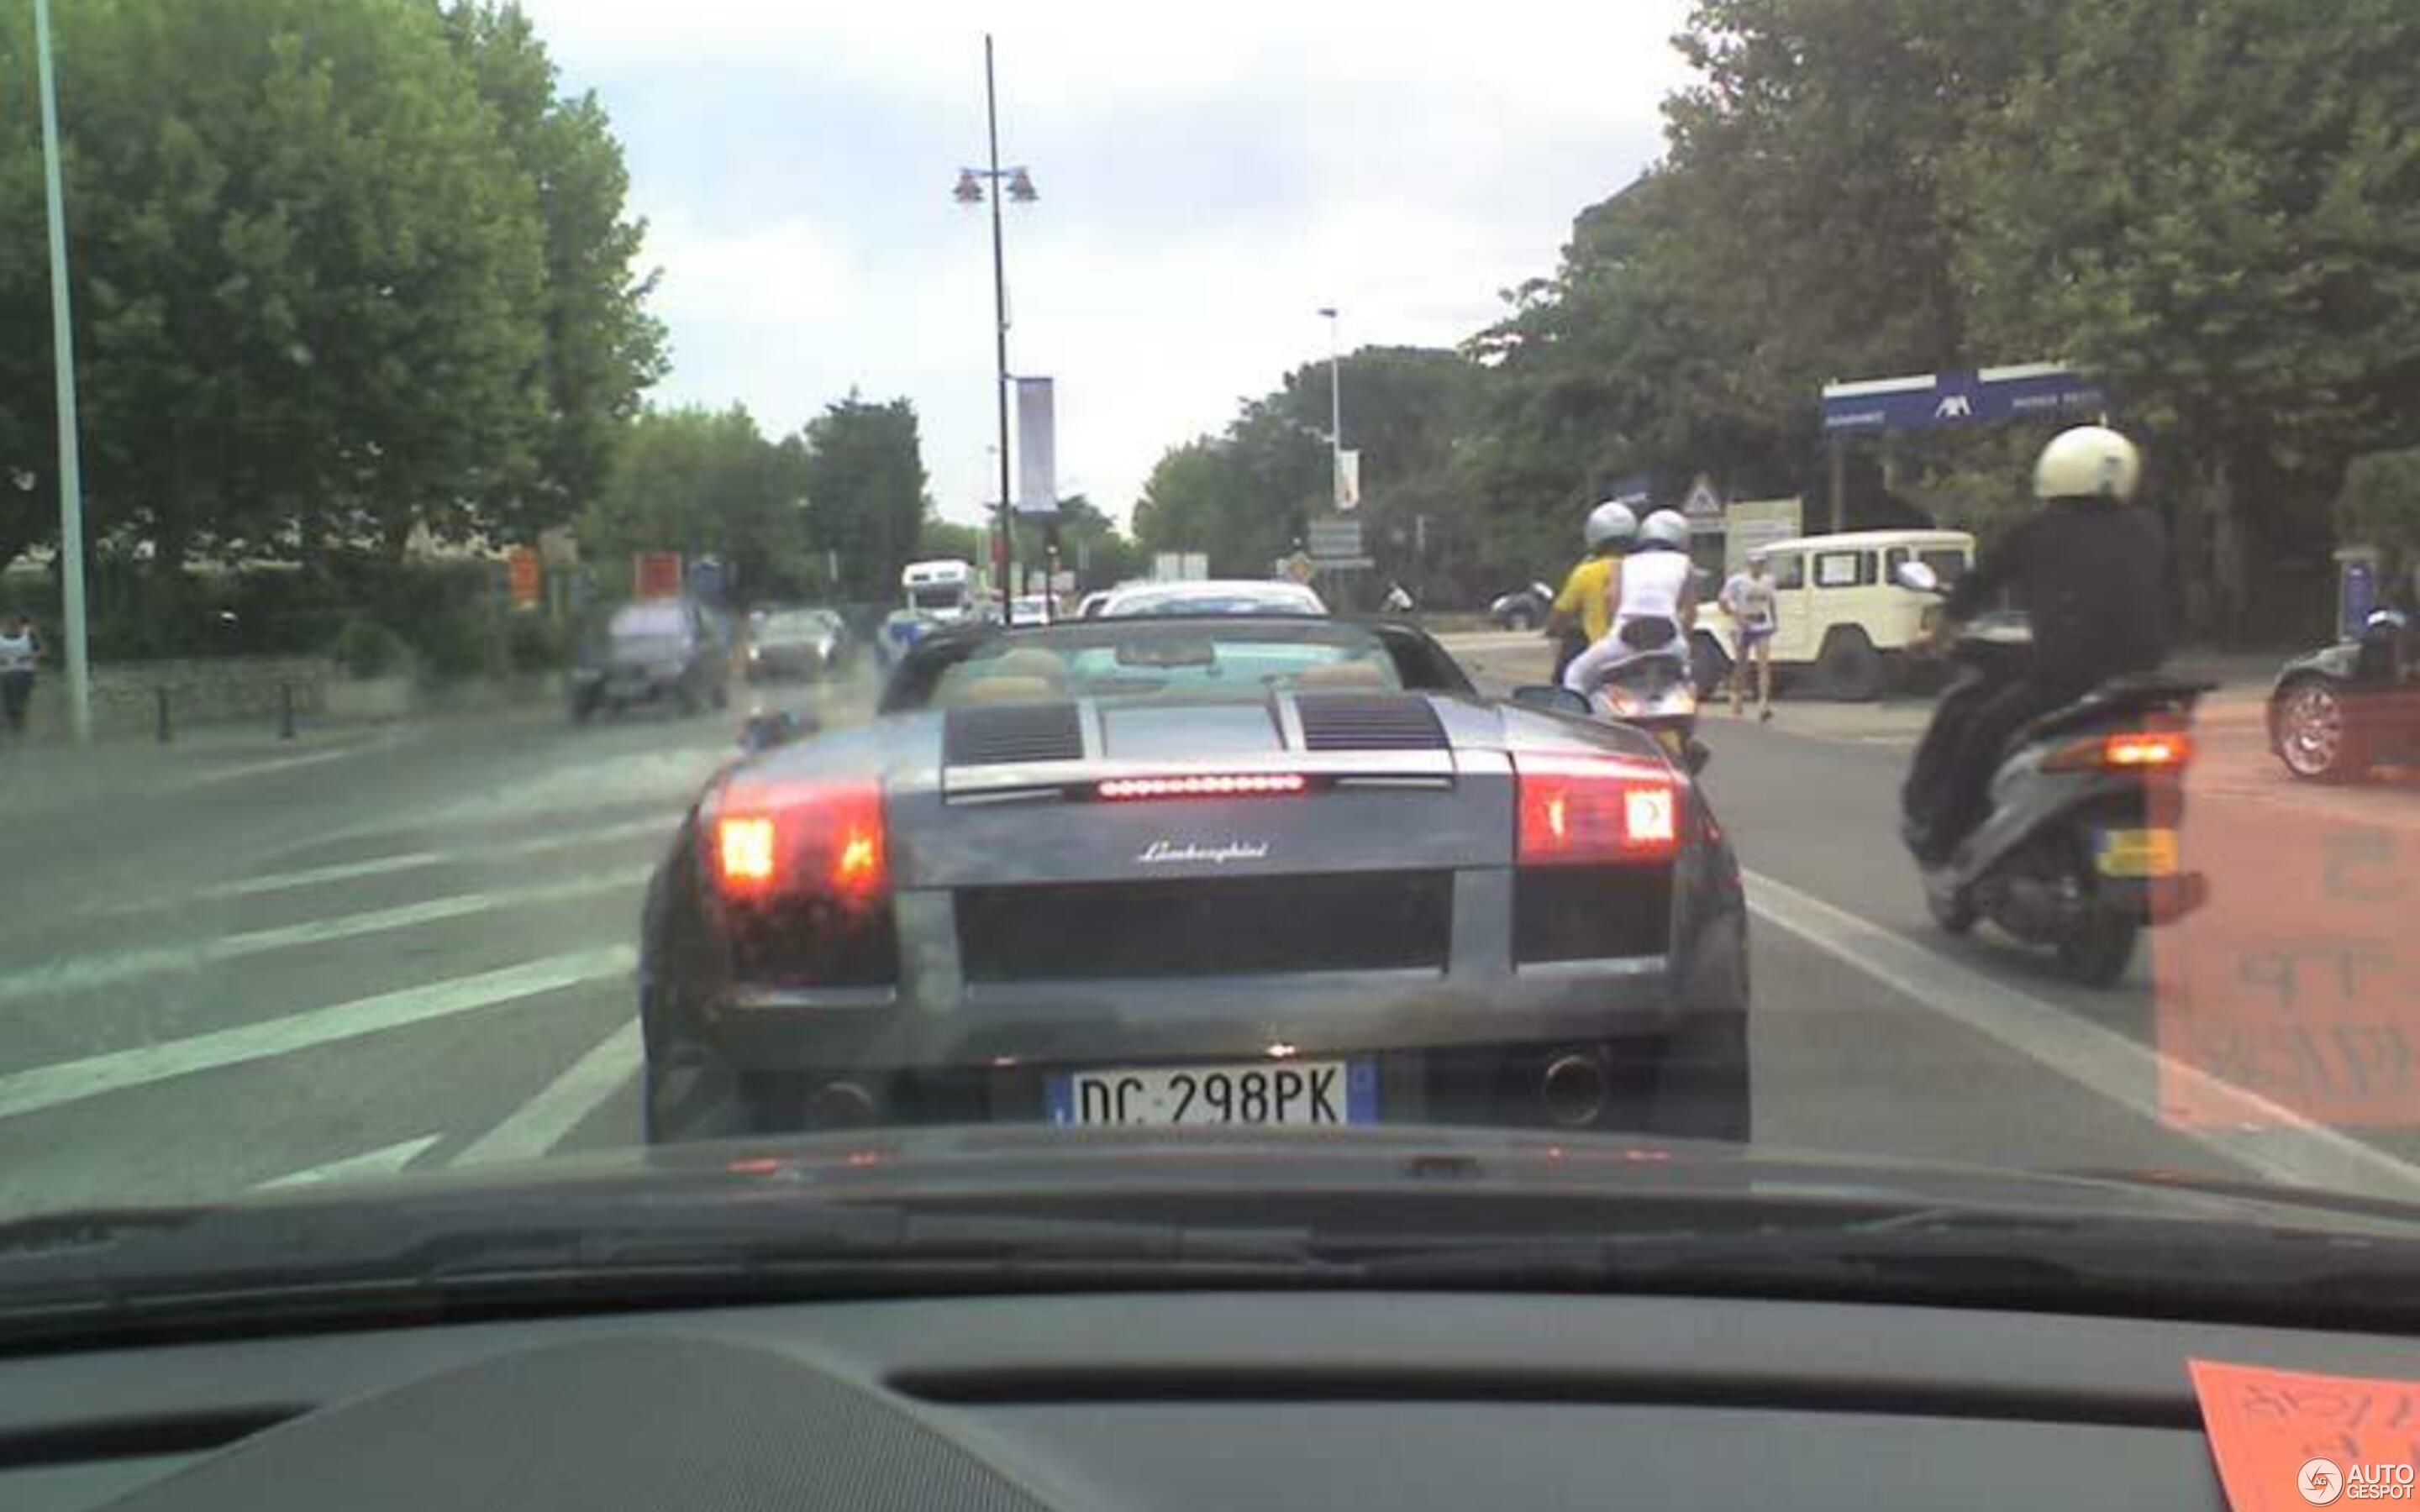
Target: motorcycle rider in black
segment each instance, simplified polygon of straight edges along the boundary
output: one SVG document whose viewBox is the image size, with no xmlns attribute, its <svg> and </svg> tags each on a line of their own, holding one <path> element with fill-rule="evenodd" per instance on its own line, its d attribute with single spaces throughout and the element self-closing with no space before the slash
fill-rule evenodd
<svg viewBox="0 0 2420 1512">
<path fill-rule="evenodd" d="M 1925 865 L 1940 865 L 1988 813 L 1989 784 L 2011 737 L 2035 718 L 2074 702 L 2113 676 L 2158 670 L 2168 653 L 2165 531 L 2155 514 L 2132 502 L 2140 478 L 2140 456 L 2132 442 L 2114 430 L 2095 425 L 2071 428 L 2050 440 L 2037 463 L 2033 489 L 2045 505 L 1981 554 L 1949 596 L 1945 622 L 1970 618 L 2005 592 L 2030 617 L 2034 649 L 2024 676 L 1967 699 L 1943 700 L 1916 753 L 1903 795 L 1910 841 Z"/>
</svg>

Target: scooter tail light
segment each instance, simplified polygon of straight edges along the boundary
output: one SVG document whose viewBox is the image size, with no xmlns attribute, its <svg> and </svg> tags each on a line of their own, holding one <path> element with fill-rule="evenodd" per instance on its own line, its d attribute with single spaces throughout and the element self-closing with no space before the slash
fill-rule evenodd
<svg viewBox="0 0 2420 1512">
<path fill-rule="evenodd" d="M 2191 738 L 2183 731 L 2143 731 L 2086 737 L 2067 744 L 2042 761 L 2044 771 L 2101 770 L 2153 773 L 2180 771 L 2191 762 Z"/>
<path fill-rule="evenodd" d="M 1679 849 L 1683 783 L 1666 767 L 1632 758 L 1516 754 L 1517 820 L 1516 862 L 1524 867 L 1669 859 Z"/>
</svg>

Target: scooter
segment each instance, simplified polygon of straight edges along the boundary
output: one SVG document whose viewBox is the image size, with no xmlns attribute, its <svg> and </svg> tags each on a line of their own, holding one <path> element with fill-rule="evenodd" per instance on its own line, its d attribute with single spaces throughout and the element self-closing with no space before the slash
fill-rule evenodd
<svg viewBox="0 0 2420 1512">
<path fill-rule="evenodd" d="M 1698 692 L 1687 662 L 1679 656 L 1662 654 L 1638 657 L 1616 668 L 1599 687 L 1590 701 L 1592 712 L 1600 717 L 1626 722 L 1651 733 L 1675 760 L 1684 759 L 1697 729 L 1699 707 Z"/>
<path fill-rule="evenodd" d="M 1942 865 L 1920 865 L 1930 916 L 1946 932 L 1962 935 L 1985 918 L 2020 941 L 2052 947 L 2069 976 L 2089 986 L 2110 986 L 2125 976 L 2142 929 L 2173 923 L 2203 904 L 2207 878 L 2183 867 L 2179 841 L 2183 810 L 2182 778 L 2191 758 L 2190 720 L 2196 702 L 2211 686 L 2150 673 L 2116 678 L 2016 733 L 1990 783 L 1990 813 Z M 2002 611 L 1980 615 L 1957 627 L 1949 653 L 1961 671 L 1942 699 L 1947 710 L 1979 702 L 2022 671 L 2031 655 L 2032 635 L 2024 614 Z M 1940 594 L 1938 577 L 1924 563 L 1909 563 L 1894 575 L 1901 587 Z M 1911 815 L 1902 830 L 1912 851 L 1919 851 Z"/>
</svg>

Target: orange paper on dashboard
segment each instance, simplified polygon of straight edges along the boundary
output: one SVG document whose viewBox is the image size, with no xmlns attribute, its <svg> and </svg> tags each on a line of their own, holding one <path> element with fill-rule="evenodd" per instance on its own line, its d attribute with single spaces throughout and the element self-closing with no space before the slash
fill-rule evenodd
<svg viewBox="0 0 2420 1512">
<path fill-rule="evenodd" d="M 2410 1505 L 2420 1502 L 2412 1466 L 2420 1452 L 2420 1381 L 2312 1374 L 2199 1360 L 2187 1362 L 2223 1486 L 2233 1512 L 2288 1512 L 2311 1506 L 2370 1504 Z"/>
</svg>

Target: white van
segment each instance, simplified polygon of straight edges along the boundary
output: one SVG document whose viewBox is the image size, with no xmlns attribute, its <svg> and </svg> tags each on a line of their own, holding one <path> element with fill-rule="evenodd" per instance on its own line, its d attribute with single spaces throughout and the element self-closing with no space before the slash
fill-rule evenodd
<svg viewBox="0 0 2420 1512">
<path fill-rule="evenodd" d="M 1777 620 L 1772 654 L 1777 675 L 1819 696 L 1867 700 L 1910 679 L 1909 650 L 1922 640 L 1937 613 L 1938 599 L 1897 586 L 1894 570 L 1904 561 L 1920 561 L 1931 567 L 1945 586 L 1953 585 L 1972 563 L 1976 541 L 1968 532 L 1938 530 L 1887 530 L 1798 537 L 1763 547 L 1776 593 Z M 1711 622 L 1729 627 L 1717 612 Z"/>
</svg>

